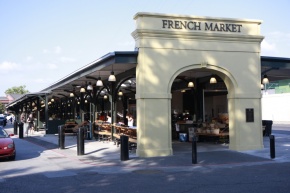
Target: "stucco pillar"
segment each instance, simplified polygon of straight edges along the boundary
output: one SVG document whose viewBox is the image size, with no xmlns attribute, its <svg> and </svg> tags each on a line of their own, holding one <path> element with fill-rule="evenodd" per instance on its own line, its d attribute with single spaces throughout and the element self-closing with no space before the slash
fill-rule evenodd
<svg viewBox="0 0 290 193">
<path fill-rule="evenodd" d="M 141 157 L 145 157 L 164 156 L 172 155 L 171 134 L 171 129 L 170 125 L 171 121 L 170 113 L 171 103 L 171 98 L 168 94 L 156 93 L 147 93 L 147 94 L 136 96 L 138 117 L 137 121 L 138 131 L 138 135 L 137 142 L 138 140 L 137 151 L 137 155 Z"/>
<path fill-rule="evenodd" d="M 167 156 L 172 155 L 171 132 L 171 93 L 168 89 L 168 80 L 170 76 L 170 69 L 166 66 L 171 64 L 167 61 L 161 61 L 162 55 L 158 54 L 155 50 L 140 47 L 139 49 L 138 64 L 136 68 L 136 92 L 137 128 L 138 128 L 137 135 L 137 155 L 141 157 Z"/>
<path fill-rule="evenodd" d="M 228 97 L 229 113 L 229 120 L 230 138 L 229 149 L 238 151 L 247 150 L 251 150 L 260 149 L 264 147 L 263 145 L 262 126 L 260 108 L 261 110 L 261 102 L 260 98 L 246 97 L 238 97 L 232 98 Z M 246 109 L 250 109 L 254 110 L 254 119 L 251 123 L 246 121 Z"/>
</svg>

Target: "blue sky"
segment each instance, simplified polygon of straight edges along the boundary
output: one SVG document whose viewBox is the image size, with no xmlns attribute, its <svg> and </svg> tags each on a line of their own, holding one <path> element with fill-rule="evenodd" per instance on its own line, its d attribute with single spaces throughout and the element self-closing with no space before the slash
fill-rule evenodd
<svg viewBox="0 0 290 193">
<path fill-rule="evenodd" d="M 225 0 L 113 0 L 25 0 L 18 1 L 14 0 L 0 0 L 0 73 L 1 79 L 0 96 L 5 96 L 4 91 L 11 87 L 25 85 L 30 92 L 35 92 L 39 91 L 72 72 L 112 51 L 134 51 L 134 40 L 131 34 L 135 27 L 133 16 L 138 12 L 149 12 L 173 14 L 250 19 L 262 20 L 261 33 L 265 38 L 262 44 L 262 56 L 290 57 L 290 27 L 289 23 L 290 15 L 290 0 L 282 0 L 269 1 L 261 0 L 245 0 L 241 1 Z"/>
</svg>

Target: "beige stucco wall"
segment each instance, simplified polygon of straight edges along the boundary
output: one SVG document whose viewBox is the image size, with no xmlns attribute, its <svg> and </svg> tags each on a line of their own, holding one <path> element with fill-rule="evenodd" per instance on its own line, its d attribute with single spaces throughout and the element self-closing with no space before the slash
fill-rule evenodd
<svg viewBox="0 0 290 193">
<path fill-rule="evenodd" d="M 142 157 L 159 156 L 165 156 L 173 154 L 171 142 L 171 86 L 175 78 L 182 72 L 192 69 L 199 69 L 203 68 L 210 69 L 224 80 L 228 90 L 228 100 L 230 125 L 230 149 L 239 150 L 256 149 L 263 148 L 261 128 L 261 104 L 260 81 L 261 76 L 260 67 L 260 44 L 263 38 L 260 34 L 260 25 L 261 21 L 215 18 L 175 15 L 167 15 L 148 13 L 137 13 L 134 18 L 136 21 L 136 29 L 132 34 L 136 42 L 136 46 L 139 50 L 138 63 L 136 70 L 137 88 L 136 93 L 137 105 L 138 145 L 137 154 Z M 228 23 L 242 25 L 240 32 L 203 31 L 202 24 L 206 22 L 218 23 Z M 163 23 L 162 20 L 185 21 L 191 21 L 200 22 L 200 30 L 195 31 L 186 29 L 166 29 L 162 27 Z M 253 108 L 255 121 L 250 123 L 245 122 L 245 108 Z"/>
</svg>

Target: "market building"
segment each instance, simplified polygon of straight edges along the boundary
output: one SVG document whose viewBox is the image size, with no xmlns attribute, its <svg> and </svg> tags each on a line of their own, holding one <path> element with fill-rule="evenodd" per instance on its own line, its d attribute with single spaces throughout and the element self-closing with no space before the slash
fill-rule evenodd
<svg viewBox="0 0 290 193">
<path fill-rule="evenodd" d="M 77 117 L 82 121 L 86 116 L 93 122 L 103 113 L 111 115 L 111 138 L 116 131 L 114 123 L 121 122 L 128 123 L 125 117 L 129 114 L 134 115 L 137 129 L 137 154 L 141 157 L 166 156 L 173 155 L 172 144 L 176 134 L 176 124 L 199 128 L 204 124 L 221 124 L 228 128 L 229 148 L 233 150 L 250 150 L 263 148 L 261 97 L 261 82 L 263 78 L 278 79 L 277 73 L 285 75 L 282 79 L 290 78 L 290 59 L 286 59 L 260 56 L 260 46 L 264 37 L 260 34 L 261 20 L 234 19 L 148 13 L 137 13 L 134 17 L 136 28 L 132 33 L 135 43 L 135 51 L 121 52 L 112 52 L 72 73 L 39 92 L 28 94 L 8 105 L 9 109 L 13 110 L 18 114 L 30 111 L 34 111 L 37 117 L 39 129 L 44 127 L 48 133 L 57 132 L 57 126 Z M 185 117 L 175 121 L 179 114 Z M 54 120 L 49 120 L 52 115 L 58 118 Z M 222 116 L 227 119 L 221 121 Z"/>
</svg>

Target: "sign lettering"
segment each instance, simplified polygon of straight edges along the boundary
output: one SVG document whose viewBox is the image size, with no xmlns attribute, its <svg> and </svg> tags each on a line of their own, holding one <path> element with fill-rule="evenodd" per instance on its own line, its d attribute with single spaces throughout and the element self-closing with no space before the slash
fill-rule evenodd
<svg viewBox="0 0 290 193">
<path fill-rule="evenodd" d="M 162 28 L 167 29 L 179 29 L 177 30 L 186 29 L 196 31 L 210 31 L 225 32 L 229 32 L 240 33 L 241 31 L 242 26 L 241 24 L 221 23 L 206 22 L 202 23 L 203 22 L 188 21 L 168 20 L 162 20 Z"/>
</svg>

